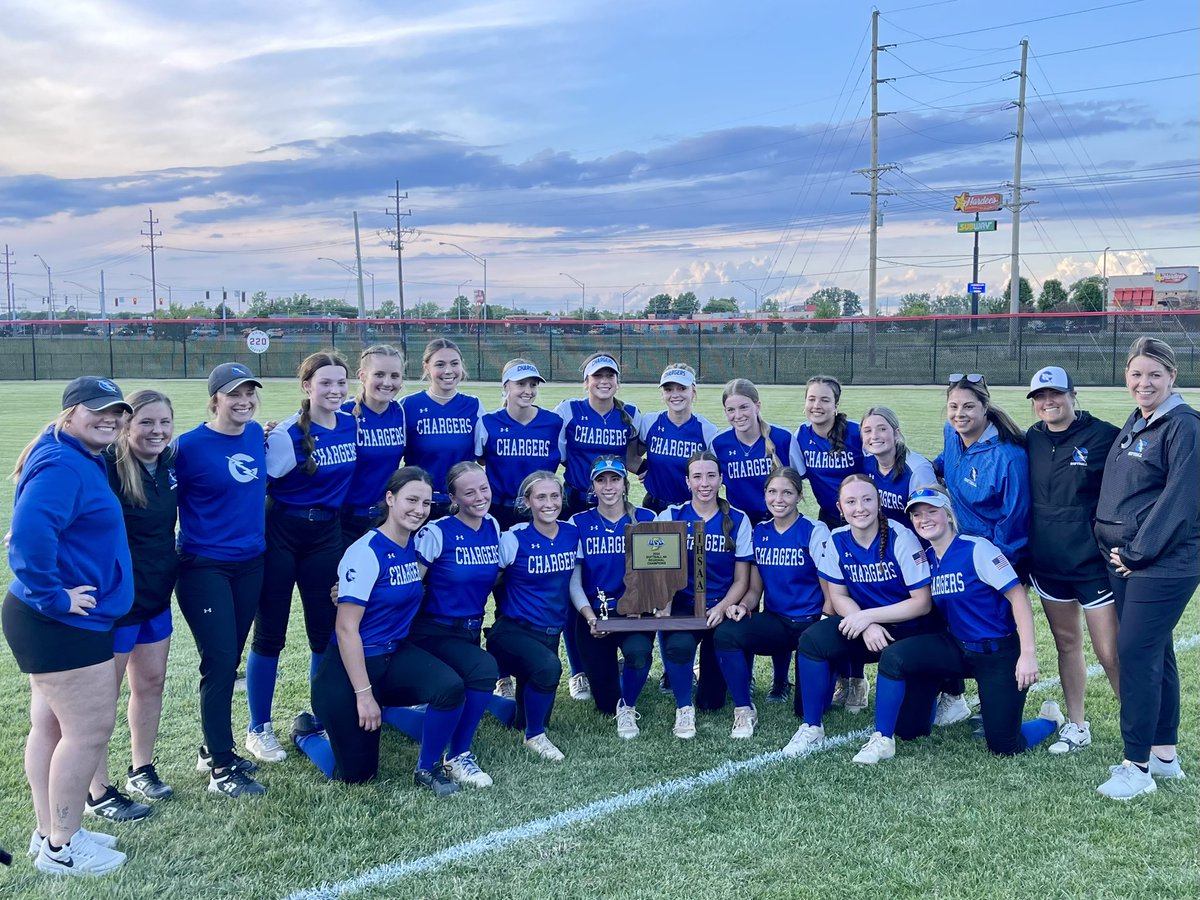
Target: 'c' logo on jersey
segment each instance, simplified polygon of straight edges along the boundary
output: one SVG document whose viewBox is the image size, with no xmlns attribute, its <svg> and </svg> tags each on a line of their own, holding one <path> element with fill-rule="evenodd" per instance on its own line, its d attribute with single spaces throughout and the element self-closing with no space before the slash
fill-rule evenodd
<svg viewBox="0 0 1200 900">
<path fill-rule="evenodd" d="M 248 455 L 240 453 L 227 457 L 229 473 L 238 483 L 248 483 L 258 478 L 258 469 L 249 465 L 254 463 L 254 459 Z"/>
<path fill-rule="evenodd" d="M 346 582 L 349 583 L 354 581 L 356 577 L 356 570 L 352 568 L 346 570 L 344 578 Z"/>
</svg>

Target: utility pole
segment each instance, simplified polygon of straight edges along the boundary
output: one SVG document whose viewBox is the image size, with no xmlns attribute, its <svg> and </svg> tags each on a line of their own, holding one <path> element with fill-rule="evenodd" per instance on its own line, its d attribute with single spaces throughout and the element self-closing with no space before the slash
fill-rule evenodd
<svg viewBox="0 0 1200 900">
<path fill-rule="evenodd" d="M 107 320 L 107 313 L 104 271 L 100 270 L 99 274 L 100 278 L 100 290 L 99 294 L 100 312 L 100 316 L 101 320 Z"/>
<path fill-rule="evenodd" d="M 357 211 L 353 211 L 353 218 L 355 242 L 358 312 L 360 338 L 365 344 L 366 338 L 366 318 L 362 263 L 359 225 Z"/>
<path fill-rule="evenodd" d="M 156 259 L 155 255 L 157 247 L 154 239 L 162 235 L 161 231 L 156 232 L 154 226 L 158 224 L 158 220 L 154 219 L 152 209 L 150 207 L 148 220 L 144 221 L 148 227 L 148 231 L 141 231 L 140 234 L 149 238 L 149 245 L 143 245 L 150 250 L 151 262 L 151 281 L 152 285 L 151 308 L 151 318 L 157 308 L 157 301 Z"/>
<path fill-rule="evenodd" d="M 1027 73 L 1028 40 L 1024 38 L 1021 42 L 1022 53 L 1019 73 L 1014 73 L 1019 79 L 1019 95 L 1016 103 L 1017 113 L 1017 127 L 1015 135 L 1014 175 L 1012 185 L 1012 198 L 1009 207 L 1012 212 L 1012 240 L 1010 274 L 1010 312 L 1013 316 L 1009 325 L 1009 358 L 1014 358 L 1017 352 L 1019 321 L 1015 316 L 1020 310 L 1019 240 L 1020 212 L 1026 206 L 1030 205 L 1031 201 L 1021 202 L 1021 176 Z"/>
<path fill-rule="evenodd" d="M 4 254 L 5 268 L 6 292 L 6 304 L 10 321 L 15 321 L 16 317 L 15 312 L 15 308 L 11 280 L 11 266 L 13 255 L 9 247 L 9 245 L 5 244 Z"/>
<path fill-rule="evenodd" d="M 402 226 L 402 219 L 411 216 L 411 210 L 401 211 L 400 202 L 408 199 L 408 192 L 401 195 L 399 179 L 395 183 L 395 193 L 391 198 L 395 204 L 394 208 L 385 210 L 386 214 L 393 216 L 395 220 L 394 239 L 389 245 L 397 254 L 398 289 L 401 349 L 407 359 L 405 309 L 402 260 L 403 238 L 406 230 Z"/>
</svg>

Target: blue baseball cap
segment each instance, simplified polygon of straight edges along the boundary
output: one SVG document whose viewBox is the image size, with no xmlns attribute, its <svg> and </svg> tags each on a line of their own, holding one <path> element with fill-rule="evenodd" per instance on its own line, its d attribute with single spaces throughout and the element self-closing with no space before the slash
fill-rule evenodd
<svg viewBox="0 0 1200 900">
<path fill-rule="evenodd" d="M 590 480 L 594 481 L 598 476 L 604 473 L 609 472 L 616 474 L 626 480 L 628 476 L 626 467 L 624 463 L 618 459 L 613 459 L 600 459 L 595 462 L 592 468 L 590 476 Z"/>
<path fill-rule="evenodd" d="M 502 376 L 502 385 L 514 381 L 519 381 L 531 378 L 537 379 L 542 382 L 546 381 L 534 364 L 526 362 L 522 362 L 511 366 L 503 371 Z"/>
</svg>

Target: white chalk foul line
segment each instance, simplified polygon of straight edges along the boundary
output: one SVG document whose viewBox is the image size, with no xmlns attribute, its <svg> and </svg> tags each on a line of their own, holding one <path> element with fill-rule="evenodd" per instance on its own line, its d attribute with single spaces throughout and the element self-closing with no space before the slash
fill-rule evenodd
<svg viewBox="0 0 1200 900">
<path fill-rule="evenodd" d="M 406 862 L 395 862 L 375 867 L 351 879 L 333 884 L 320 885 L 292 893 L 284 900 L 332 900 L 491 852 L 574 825 L 586 823 L 622 810 L 644 805 L 652 801 L 687 794 L 697 789 L 727 782 L 741 774 L 756 771 L 784 760 L 782 751 L 776 750 L 738 762 L 731 761 L 693 776 L 676 779 L 641 788 L 516 826 L 491 832 L 482 836 Z M 795 759 L 830 750 L 869 737 L 873 729 L 867 728 L 845 734 L 829 737 Z M 1175 642 L 1176 653 L 1200 646 L 1200 634 L 1195 634 Z M 1043 692 L 1059 684 L 1059 678 L 1053 677 L 1037 682 L 1030 688 L 1030 692 Z M 1089 679 L 1103 671 L 1099 664 L 1088 668 Z"/>
</svg>

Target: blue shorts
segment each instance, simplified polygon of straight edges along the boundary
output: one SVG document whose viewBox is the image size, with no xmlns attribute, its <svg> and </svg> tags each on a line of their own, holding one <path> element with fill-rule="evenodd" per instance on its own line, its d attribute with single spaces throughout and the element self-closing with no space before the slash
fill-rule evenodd
<svg viewBox="0 0 1200 900">
<path fill-rule="evenodd" d="M 171 636 L 173 630 L 171 610 L 169 607 L 162 612 L 145 622 L 114 628 L 112 632 L 113 640 L 113 653 L 118 654 L 131 652 L 136 645 L 157 643 Z"/>
</svg>

